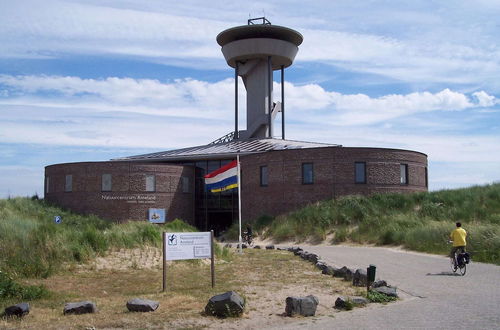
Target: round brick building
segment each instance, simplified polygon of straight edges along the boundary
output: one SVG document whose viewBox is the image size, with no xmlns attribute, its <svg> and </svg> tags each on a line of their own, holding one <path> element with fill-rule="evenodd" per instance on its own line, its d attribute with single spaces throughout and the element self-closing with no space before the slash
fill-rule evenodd
<svg viewBox="0 0 500 330">
<path fill-rule="evenodd" d="M 203 230 L 222 231 L 238 219 L 238 189 L 212 193 L 205 188 L 204 175 L 220 168 L 240 156 L 241 170 L 241 211 L 243 221 L 251 221 L 263 215 L 273 216 L 285 213 L 315 202 L 353 194 L 396 193 L 427 191 L 427 155 L 415 151 L 378 148 L 353 148 L 332 144 L 294 141 L 285 139 L 285 98 L 284 69 L 292 65 L 303 39 L 300 33 L 291 29 L 272 25 L 265 18 L 249 19 L 248 25 L 228 29 L 218 34 L 217 39 L 228 65 L 234 69 L 235 92 L 241 79 L 246 90 L 246 129 L 239 130 L 238 93 L 235 93 L 235 130 L 207 145 L 121 158 L 109 161 L 60 164 L 47 166 L 45 170 L 45 198 L 51 202 L 79 213 L 92 214 L 118 222 L 133 220 L 141 221 L 159 219 L 169 221 L 179 218 Z M 281 100 L 273 101 L 273 71 L 281 72 Z M 276 138 L 274 123 L 277 117 L 281 119 L 280 138 Z"/>
</svg>

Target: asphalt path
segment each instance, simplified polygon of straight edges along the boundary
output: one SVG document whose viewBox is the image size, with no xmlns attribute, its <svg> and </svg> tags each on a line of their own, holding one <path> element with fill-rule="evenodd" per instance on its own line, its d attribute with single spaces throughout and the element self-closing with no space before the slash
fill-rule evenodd
<svg viewBox="0 0 500 330">
<path fill-rule="evenodd" d="M 322 329 L 500 329 L 500 266 L 473 262 L 467 266 L 466 276 L 458 276 L 451 271 L 448 257 L 418 253 L 395 249 L 375 247 L 327 246 L 301 246 L 304 250 L 318 254 L 321 258 L 329 264 L 340 267 L 344 265 L 354 269 L 365 268 L 371 264 L 377 265 L 376 279 L 385 279 L 391 286 L 396 286 L 402 299 L 395 303 L 385 304 L 372 304 L 365 308 L 357 308 L 351 311 L 338 313 L 333 317 L 319 317 L 312 319 L 305 319 L 295 326 L 286 325 L 286 329 L 303 329 L 307 328 Z"/>
</svg>

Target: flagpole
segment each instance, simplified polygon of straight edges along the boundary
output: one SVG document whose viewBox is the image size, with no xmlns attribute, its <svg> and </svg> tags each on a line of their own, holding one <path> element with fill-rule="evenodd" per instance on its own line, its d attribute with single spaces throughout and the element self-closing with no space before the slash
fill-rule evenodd
<svg viewBox="0 0 500 330">
<path fill-rule="evenodd" d="M 238 192 L 238 207 L 239 227 L 239 252 L 242 253 L 242 235 L 241 216 L 241 180 L 240 178 L 241 174 L 240 167 L 239 152 L 237 155 L 237 172 Z"/>
</svg>

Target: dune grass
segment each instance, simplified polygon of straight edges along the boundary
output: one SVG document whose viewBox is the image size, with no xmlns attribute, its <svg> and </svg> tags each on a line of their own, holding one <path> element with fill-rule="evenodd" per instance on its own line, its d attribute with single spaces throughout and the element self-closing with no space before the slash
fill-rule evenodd
<svg viewBox="0 0 500 330">
<path fill-rule="evenodd" d="M 453 190 L 445 190 L 427 193 L 399 194 L 381 194 L 370 196 L 350 196 L 316 203 L 286 215 L 273 218 L 265 216 L 254 223 L 254 229 L 265 238 L 271 238 L 277 241 L 320 242 L 328 238 L 332 244 L 341 243 L 346 241 L 384 245 L 401 245 L 410 249 L 423 252 L 443 254 L 448 253 L 450 247 L 446 242 L 449 234 L 455 227 L 455 221 L 461 221 L 468 234 L 468 249 L 472 254 L 473 260 L 500 264 L 500 183 Z"/>
<path fill-rule="evenodd" d="M 45 278 L 56 272 L 63 263 L 73 262 L 80 263 L 105 254 L 109 249 L 130 248 L 140 247 L 146 245 L 161 247 L 161 231 L 197 231 L 197 229 L 179 220 L 175 220 L 164 225 L 154 225 L 147 222 L 131 222 L 123 224 L 117 224 L 106 221 L 94 216 L 84 216 L 75 214 L 47 204 L 41 200 L 26 198 L 14 198 L 0 201 L 0 264 L 0 269 L 14 278 Z M 62 217 L 62 223 L 58 224 L 54 223 L 54 218 L 57 214 Z M 223 253 L 223 249 L 216 249 L 216 253 Z"/>
</svg>

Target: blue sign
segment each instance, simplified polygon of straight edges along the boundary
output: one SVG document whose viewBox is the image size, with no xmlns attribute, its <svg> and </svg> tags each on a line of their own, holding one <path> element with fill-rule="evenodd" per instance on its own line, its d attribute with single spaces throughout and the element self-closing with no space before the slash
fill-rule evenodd
<svg viewBox="0 0 500 330">
<path fill-rule="evenodd" d="M 149 222 L 154 223 L 165 223 L 166 216 L 166 212 L 165 209 L 156 209 L 150 208 L 149 211 Z"/>
<path fill-rule="evenodd" d="M 62 221 L 62 220 L 61 216 L 56 216 L 54 217 L 54 221 L 56 224 L 60 224 Z"/>
</svg>

